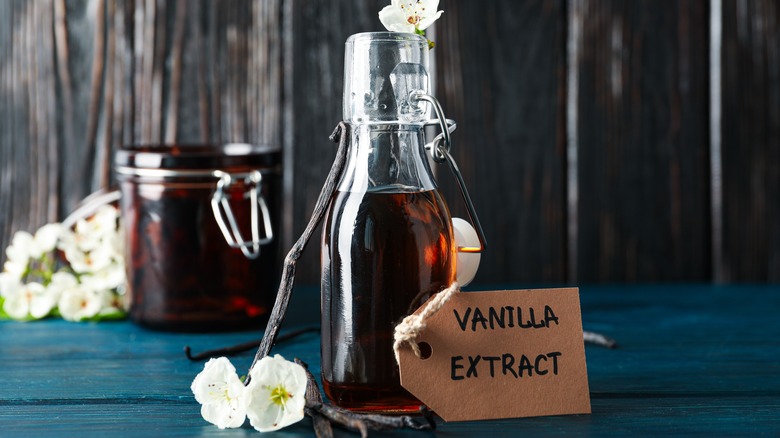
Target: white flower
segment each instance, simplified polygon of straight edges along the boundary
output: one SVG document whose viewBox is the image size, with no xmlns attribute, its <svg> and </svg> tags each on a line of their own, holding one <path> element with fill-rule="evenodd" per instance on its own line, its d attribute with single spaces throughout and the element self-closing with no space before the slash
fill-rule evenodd
<svg viewBox="0 0 780 438">
<path fill-rule="evenodd" d="M 102 302 L 102 307 L 98 315 L 109 315 L 124 312 L 126 308 L 124 301 L 122 296 L 112 291 L 104 290 L 99 292 L 101 296 Z"/>
<path fill-rule="evenodd" d="M 37 319 L 47 316 L 55 306 L 56 302 L 52 296 L 42 284 L 35 282 L 31 282 L 27 284 L 18 283 L 5 292 L 5 300 L 3 304 L 4 311 L 11 317 L 15 319 L 24 319 L 30 317 Z"/>
<path fill-rule="evenodd" d="M 4 270 L 11 275 L 20 280 L 27 274 L 30 267 L 30 260 L 41 260 L 46 254 L 50 253 L 56 248 L 58 240 L 62 231 L 62 225 L 54 223 L 45 225 L 38 230 L 34 236 L 24 231 L 19 231 L 15 233 L 11 243 L 6 249 L 6 253 L 7 259 L 4 265 Z"/>
<path fill-rule="evenodd" d="M 203 370 L 195 378 L 192 383 L 191 388 L 196 400 L 201 404 L 201 413 L 204 419 L 222 429 L 239 427 L 244 423 L 246 416 L 243 398 L 245 391 L 245 387 L 236 374 L 236 369 L 226 357 L 212 358 L 206 363 Z"/>
<path fill-rule="evenodd" d="M 12 274 L 7 272 L 0 272 L 0 297 L 10 296 L 17 288 L 21 287 L 21 284 L 19 278 Z"/>
<path fill-rule="evenodd" d="M 89 233 L 80 233 L 70 230 L 65 230 L 60 238 L 59 248 L 64 250 L 87 252 L 99 246 L 101 241 L 101 236 Z"/>
<path fill-rule="evenodd" d="M 63 227 L 58 223 L 53 223 L 51 224 L 47 224 L 40 228 L 36 233 L 32 243 L 32 247 L 30 253 L 31 257 L 36 258 L 40 258 L 45 254 L 51 252 L 56 248 L 59 238 L 62 233 Z"/>
<path fill-rule="evenodd" d="M 78 285 L 78 281 L 75 276 L 67 272 L 57 272 L 52 275 L 51 281 L 47 287 L 47 291 L 54 301 L 58 302 L 63 292 Z"/>
<path fill-rule="evenodd" d="M 27 270 L 31 254 L 31 250 L 33 246 L 34 238 L 30 233 L 23 231 L 19 231 L 15 233 L 11 243 L 6 249 L 6 255 L 7 259 L 4 265 L 4 270 L 11 275 L 20 280 Z"/>
<path fill-rule="evenodd" d="M 246 412 L 252 426 L 260 432 L 274 431 L 299 421 L 303 418 L 304 414 L 306 379 L 306 373 L 302 366 L 286 360 L 279 354 L 272 357 L 264 357 L 254 366 L 250 372 L 251 381 L 246 388 Z"/>
<path fill-rule="evenodd" d="M 6 250 L 7 260 L 3 267 L 5 272 L 0 273 L 0 301 L 6 314 L 15 319 L 42 318 L 49 315 L 56 306 L 65 320 L 78 321 L 104 314 L 114 317 L 125 310 L 117 293 L 123 293 L 125 284 L 124 261 L 117 208 L 105 205 L 89 219 L 78 221 L 75 232 L 57 223 L 44 225 L 33 235 L 23 231 L 17 232 Z M 70 269 L 54 272 L 58 265 L 58 259 L 55 251 L 58 247 L 64 251 Z"/>
<path fill-rule="evenodd" d="M 78 221 L 75 226 L 75 237 L 80 248 L 86 251 L 92 250 L 102 241 L 106 239 L 110 239 L 116 234 L 117 230 L 118 211 L 114 206 L 107 205 L 100 208 L 94 215 L 87 219 L 83 219 Z"/>
<path fill-rule="evenodd" d="M 116 249 L 122 249 L 115 242 L 119 234 L 117 228 L 118 212 L 115 207 L 106 205 L 102 207 L 92 216 L 87 219 L 81 219 L 76 222 L 73 230 L 67 230 L 63 231 L 61 238 L 60 248 L 64 250 L 69 248 L 72 251 L 79 250 L 82 252 L 88 252 L 93 250 L 105 243 L 110 243 L 110 247 Z"/>
<path fill-rule="evenodd" d="M 82 285 L 76 285 L 76 286 L 63 290 L 58 303 L 58 307 L 63 319 L 70 321 L 79 321 L 93 317 L 99 313 L 103 307 L 104 300 L 102 294 Z"/>
<path fill-rule="evenodd" d="M 74 271 L 80 274 L 94 274 L 112 285 L 99 285 L 95 288 L 115 289 L 124 283 L 124 274 L 119 275 L 118 271 L 123 270 L 124 262 L 122 248 L 121 227 L 118 227 L 118 210 L 112 206 L 104 206 L 88 219 L 79 220 L 75 226 L 75 231 L 67 231 L 63 233 L 59 247 L 64 251 L 65 257 Z"/>
<path fill-rule="evenodd" d="M 108 291 L 120 289 L 124 285 L 125 279 L 125 269 L 123 263 L 110 263 L 109 265 L 101 269 L 81 276 L 81 282 L 93 290 L 102 291 Z"/>
<path fill-rule="evenodd" d="M 382 9 L 379 13 L 379 19 L 388 31 L 398 32 L 417 33 L 426 29 L 442 15 L 443 11 L 437 11 L 439 0 L 392 0 L 391 4 Z"/>
<path fill-rule="evenodd" d="M 77 245 L 65 245 L 63 248 L 67 260 L 74 271 L 80 274 L 98 272 L 110 266 L 114 253 L 112 246 L 105 242 L 101 242 L 93 250 L 85 251 Z"/>
</svg>

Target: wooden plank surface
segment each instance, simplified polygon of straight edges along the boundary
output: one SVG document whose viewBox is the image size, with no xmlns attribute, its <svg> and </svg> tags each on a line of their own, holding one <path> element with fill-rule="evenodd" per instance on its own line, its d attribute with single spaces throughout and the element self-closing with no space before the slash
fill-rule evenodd
<svg viewBox="0 0 780 438">
<path fill-rule="evenodd" d="M 518 2 L 508 0 L 484 3 L 460 1 L 446 3 L 444 15 L 436 27 L 436 95 L 441 101 L 446 115 L 459 123 L 453 137 L 453 153 L 462 172 L 488 240 L 488 249 L 483 255 L 477 281 L 561 282 L 566 278 L 566 240 L 564 95 L 562 82 L 565 76 L 565 9 L 562 2 L 533 1 Z M 438 181 L 454 217 L 469 218 L 454 179 L 446 166 L 438 166 Z"/>
<path fill-rule="evenodd" d="M 693 281 L 710 279 L 708 122 L 707 3 L 701 0 L 679 1 L 660 7 L 653 1 L 632 2 L 583 0 L 576 2 L 579 7 L 571 11 L 582 28 L 578 64 L 578 163 L 578 280 L 586 282 Z"/>
<path fill-rule="evenodd" d="M 723 111 L 722 136 L 724 279 L 728 281 L 780 282 L 780 6 L 774 1 L 747 1 L 723 0 L 722 93 Z"/>
<path fill-rule="evenodd" d="M 627 434 L 645 436 L 700 434 L 709 436 L 775 434 L 780 428 L 780 365 L 775 341 L 780 335 L 776 314 L 780 311 L 780 297 L 777 286 L 597 286 L 580 288 L 584 327 L 616 337 L 621 347 L 612 351 L 588 345 L 586 352 L 593 414 L 493 421 L 440 424 L 434 435 L 463 437 L 479 436 L 489 431 L 492 436 L 542 435 L 611 436 Z M 203 421 L 188 386 L 203 364 L 188 362 L 182 352 L 182 345 L 190 345 L 197 351 L 253 339 L 254 333 L 200 334 L 175 334 L 146 331 L 127 322 L 92 324 L 47 321 L 34 323 L 0 322 L 3 385 L 0 389 L 0 427 L 8 435 L 61 436 L 65 435 L 100 436 L 111 430 L 124 436 L 191 436 L 196 435 L 243 436 L 254 432 L 248 428 L 221 431 Z M 319 298 L 317 288 L 297 288 L 285 330 L 318 321 L 317 307 L 309 304 Z M 309 363 L 316 375 L 319 370 L 319 336 L 311 334 L 273 349 L 287 358 L 298 357 Z M 280 433 L 285 436 L 313 436 L 307 420 Z M 251 361 L 250 353 L 231 359 L 241 373 Z M 419 432 L 402 431 L 393 436 L 419 436 Z M 339 436 L 354 436 L 338 431 Z"/>
<path fill-rule="evenodd" d="M 772 1 L 723 0 L 722 62 L 717 67 L 709 62 L 710 11 L 722 2 L 690 0 L 667 3 L 576 0 L 477 3 L 452 0 L 442 4 L 445 13 L 432 31 L 440 47 L 434 50 L 437 94 L 449 116 L 459 122 L 453 147 L 490 240 L 477 281 L 572 282 L 708 281 L 780 281 L 780 101 L 779 7 Z M 0 249 L 5 248 L 16 230 L 32 231 L 44 223 L 63 218 L 86 194 L 110 182 L 111 153 L 121 143 L 160 142 L 244 141 L 284 145 L 286 165 L 283 248 L 287 248 L 303 228 L 334 155 L 326 136 L 340 119 L 344 40 L 354 32 L 383 30 L 376 15 L 387 1 L 208 0 L 96 0 L 91 2 L 7 0 L 0 3 Z M 715 67 L 722 69 L 722 123 L 714 130 L 722 135 L 722 181 L 711 181 L 709 79 Z M 298 281 L 310 285 L 320 281 L 316 241 L 301 262 Z M 460 198 L 444 167 L 437 177 L 455 215 L 464 216 Z M 723 230 L 713 229 L 710 188 L 721 182 Z M 723 267 L 713 261 L 713 240 L 722 251 Z"/>
</svg>

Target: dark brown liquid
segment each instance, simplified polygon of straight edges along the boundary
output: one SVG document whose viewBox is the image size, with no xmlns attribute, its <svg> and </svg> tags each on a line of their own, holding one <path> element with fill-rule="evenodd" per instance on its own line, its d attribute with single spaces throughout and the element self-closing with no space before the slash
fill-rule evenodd
<svg viewBox="0 0 780 438">
<path fill-rule="evenodd" d="M 337 192 L 332 202 L 331 211 L 324 225 L 322 252 L 322 375 L 325 392 L 334 404 L 350 409 L 364 411 L 403 412 L 416 411 L 421 403 L 400 386 L 399 374 L 392 348 L 394 327 L 436 292 L 448 286 L 455 278 L 455 256 L 448 210 L 436 190 L 423 192 L 405 193 L 373 192 L 363 193 Z"/>
<path fill-rule="evenodd" d="M 149 328 L 179 331 L 221 331 L 248 328 L 260 328 L 266 320 L 273 302 L 277 276 L 277 239 L 270 244 L 262 246 L 260 258 L 249 260 L 238 250 L 228 246 L 215 220 L 209 201 L 215 188 L 215 182 L 171 183 L 163 182 L 123 181 L 121 185 L 123 218 L 126 231 L 126 254 L 129 291 L 131 298 L 130 316 L 136 322 Z M 245 237 L 251 235 L 249 226 L 250 204 L 243 196 L 247 189 L 241 184 L 235 184 L 228 192 L 231 206 Z M 278 211 L 278 200 L 273 189 L 278 183 L 275 178 L 264 178 L 264 194 L 272 212 Z M 278 216 L 274 216 L 271 223 L 278 227 Z"/>
</svg>

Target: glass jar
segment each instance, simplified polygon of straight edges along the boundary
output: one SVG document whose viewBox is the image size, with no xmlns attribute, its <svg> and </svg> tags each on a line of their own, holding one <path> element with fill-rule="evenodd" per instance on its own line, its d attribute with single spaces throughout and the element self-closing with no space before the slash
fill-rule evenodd
<svg viewBox="0 0 780 438">
<path fill-rule="evenodd" d="M 275 299 L 279 254 L 276 236 L 279 232 L 281 176 L 280 172 L 281 152 L 276 148 L 243 144 L 192 146 L 125 146 L 118 151 L 115 160 L 120 189 L 131 319 L 141 325 L 155 329 L 182 331 L 221 331 L 263 326 Z M 247 243 L 242 236 L 251 236 Z"/>
<path fill-rule="evenodd" d="M 350 124 L 350 147 L 344 172 L 324 223 L 321 251 L 322 323 L 322 379 L 325 392 L 332 402 L 344 408 L 362 411 L 400 412 L 416 411 L 421 403 L 401 387 L 392 347 L 394 327 L 435 293 L 448 286 L 455 280 L 456 250 L 448 207 L 439 193 L 425 154 L 423 129 L 427 120 L 423 105 L 410 98 L 414 92 L 428 93 L 428 41 L 419 35 L 384 32 L 352 35 L 346 42 L 344 120 Z"/>
</svg>

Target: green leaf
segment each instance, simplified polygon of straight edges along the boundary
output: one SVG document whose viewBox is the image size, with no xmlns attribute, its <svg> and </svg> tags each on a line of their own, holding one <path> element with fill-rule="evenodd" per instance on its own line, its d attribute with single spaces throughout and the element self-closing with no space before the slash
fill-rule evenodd
<svg viewBox="0 0 780 438">
<path fill-rule="evenodd" d="M 104 313 L 99 313 L 95 316 L 90 318 L 84 319 L 84 321 L 98 322 L 105 321 L 117 321 L 125 319 L 127 317 L 127 313 L 123 311 L 119 310 L 115 310 Z"/>
<path fill-rule="evenodd" d="M 0 320 L 6 320 L 11 319 L 9 315 L 4 311 L 4 301 L 5 301 L 4 297 L 0 296 Z"/>
</svg>

